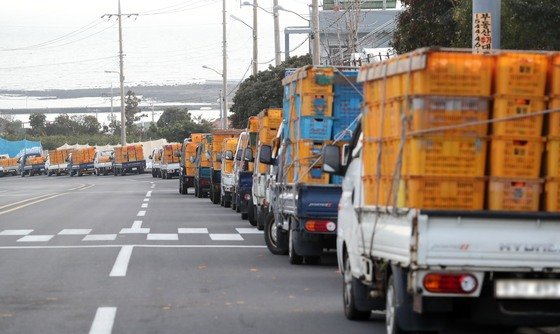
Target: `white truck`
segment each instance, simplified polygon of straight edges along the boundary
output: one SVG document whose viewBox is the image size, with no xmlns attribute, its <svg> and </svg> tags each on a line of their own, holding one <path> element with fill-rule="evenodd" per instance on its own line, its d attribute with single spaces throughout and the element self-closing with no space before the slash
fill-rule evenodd
<svg viewBox="0 0 560 334">
<path fill-rule="evenodd" d="M 113 156 L 114 150 L 106 150 L 102 151 L 96 151 L 94 162 L 94 174 L 98 176 L 103 175 L 107 175 L 113 172 Z"/>
<path fill-rule="evenodd" d="M 387 333 L 392 334 L 410 331 L 429 331 L 438 330 L 460 318 L 476 324 L 510 327 L 532 326 L 543 327 L 560 325 L 560 215 L 540 212 L 528 213 L 476 211 L 444 211 L 394 208 L 365 205 L 362 178 L 363 156 L 360 125 L 349 146 L 342 150 L 347 154 L 341 154 L 341 147 L 327 146 L 323 154 L 325 171 L 344 176 L 338 215 L 337 248 L 338 264 L 343 277 L 343 297 L 345 314 L 350 320 L 368 319 L 372 310 L 385 310 Z"/>
</svg>

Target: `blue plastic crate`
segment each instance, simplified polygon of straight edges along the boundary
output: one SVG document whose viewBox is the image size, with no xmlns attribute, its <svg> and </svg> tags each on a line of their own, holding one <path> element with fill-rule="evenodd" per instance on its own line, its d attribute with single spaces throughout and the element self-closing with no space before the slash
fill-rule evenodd
<svg viewBox="0 0 560 334">
<path fill-rule="evenodd" d="M 351 118 L 357 116 L 361 111 L 363 96 L 359 93 L 363 92 L 361 84 L 355 84 L 356 88 L 361 92 L 356 91 L 351 85 L 347 84 L 345 85 L 339 84 L 334 86 L 333 116 L 334 117 Z"/>
<path fill-rule="evenodd" d="M 342 140 L 347 141 L 351 139 L 352 135 L 347 130 L 344 134 L 342 138 L 338 138 L 352 123 L 352 125 L 349 129 L 353 133 L 357 127 L 358 121 L 353 124 L 354 118 L 334 118 L 333 123 L 332 140 Z"/>
<path fill-rule="evenodd" d="M 297 138 L 303 140 L 328 140 L 331 138 L 333 127 L 333 118 L 300 117 L 293 123 L 294 131 L 297 131 L 298 127 L 295 122 L 299 122 L 299 132 Z"/>
<path fill-rule="evenodd" d="M 343 181 L 344 177 L 339 175 L 331 175 L 331 184 L 341 185 Z"/>
<path fill-rule="evenodd" d="M 284 125 L 283 126 L 283 132 L 282 134 L 283 138 L 289 138 L 290 136 L 290 127 L 287 122 L 285 118 L 283 121 Z"/>
</svg>

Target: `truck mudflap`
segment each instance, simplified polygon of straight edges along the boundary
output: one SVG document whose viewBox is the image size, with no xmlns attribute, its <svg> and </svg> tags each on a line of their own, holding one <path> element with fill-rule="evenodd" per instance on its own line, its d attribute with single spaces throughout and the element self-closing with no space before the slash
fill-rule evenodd
<svg viewBox="0 0 560 334">
<path fill-rule="evenodd" d="M 211 175 L 212 180 L 212 184 L 218 184 L 218 186 L 221 182 L 221 170 L 213 170 L 212 168 L 212 177 Z"/>
<path fill-rule="evenodd" d="M 303 229 L 291 230 L 293 238 L 294 248 L 297 254 L 303 256 L 319 256 L 323 254 L 323 250 L 327 248 L 330 249 L 336 249 L 336 233 L 311 233 Z"/>
<path fill-rule="evenodd" d="M 341 186 L 328 186 L 306 185 L 300 185 L 298 189 L 297 214 L 298 218 L 314 217 L 329 218 L 336 218 L 338 214 L 338 206 L 342 191 Z"/>
<path fill-rule="evenodd" d="M 191 188 L 194 187 L 194 176 L 185 176 L 184 179 L 185 184 L 186 182 L 187 187 Z"/>
</svg>

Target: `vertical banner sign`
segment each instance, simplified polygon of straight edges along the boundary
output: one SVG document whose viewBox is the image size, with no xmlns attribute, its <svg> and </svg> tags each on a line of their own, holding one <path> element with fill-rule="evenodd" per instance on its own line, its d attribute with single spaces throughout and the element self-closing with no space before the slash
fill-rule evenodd
<svg viewBox="0 0 560 334">
<path fill-rule="evenodd" d="M 473 29 L 473 35 L 474 39 L 473 52 L 476 53 L 489 53 L 492 48 L 492 26 L 491 13 L 475 13 Z"/>
</svg>

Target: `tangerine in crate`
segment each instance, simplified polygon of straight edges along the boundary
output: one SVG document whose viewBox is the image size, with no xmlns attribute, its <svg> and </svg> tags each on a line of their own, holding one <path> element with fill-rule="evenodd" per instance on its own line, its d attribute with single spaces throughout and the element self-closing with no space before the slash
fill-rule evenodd
<svg viewBox="0 0 560 334">
<path fill-rule="evenodd" d="M 493 137 L 491 141 L 490 175 L 496 177 L 533 178 L 538 178 L 540 173 L 543 149 L 544 151 L 544 139 L 540 137 L 535 138 L 519 139 L 504 137 Z"/>
<path fill-rule="evenodd" d="M 545 110 L 545 103 L 544 99 L 536 99 L 508 97 L 498 97 L 494 99 L 493 118 L 498 119 L 521 115 L 527 115 Z M 493 135 L 504 136 L 513 136 L 538 137 L 542 135 L 543 115 L 530 116 L 514 120 L 498 122 L 493 123 Z"/>
<path fill-rule="evenodd" d="M 489 200 L 488 207 L 489 210 L 507 211 L 539 211 L 539 202 L 542 191 L 543 180 L 537 179 L 504 179 L 492 178 L 489 182 L 489 187 L 488 196 Z"/>
</svg>

